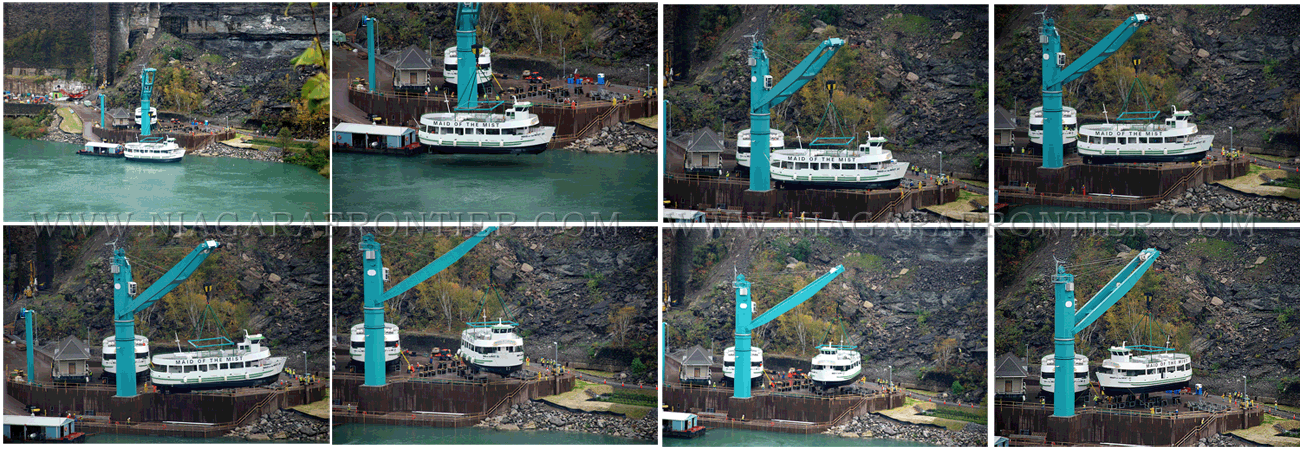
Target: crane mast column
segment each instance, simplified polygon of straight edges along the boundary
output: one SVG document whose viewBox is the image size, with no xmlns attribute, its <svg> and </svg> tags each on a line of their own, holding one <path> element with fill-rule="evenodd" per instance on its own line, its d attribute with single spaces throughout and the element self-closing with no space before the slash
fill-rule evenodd
<svg viewBox="0 0 1300 449">
<path fill-rule="evenodd" d="M 1055 324 L 1054 338 L 1055 360 L 1055 391 L 1053 417 L 1074 417 L 1074 344 L 1075 308 L 1074 279 L 1073 275 L 1065 273 L 1063 266 L 1058 265 L 1056 274 L 1052 277 L 1055 290 Z"/>
<path fill-rule="evenodd" d="M 751 72 L 750 92 L 751 103 L 750 114 L 751 158 L 750 191 L 765 192 L 770 190 L 770 112 L 771 104 L 762 100 L 769 89 L 769 61 L 764 51 L 762 42 L 754 40 L 749 61 Z"/>
<path fill-rule="evenodd" d="M 383 266 L 380 245 L 370 233 L 362 237 L 360 248 L 363 255 L 363 292 L 366 299 L 363 309 L 365 336 L 364 357 L 365 386 L 382 386 L 386 384 L 386 378 L 384 330 L 384 305 L 382 301 L 376 303 L 371 298 L 382 298 L 384 291 Z"/>
</svg>

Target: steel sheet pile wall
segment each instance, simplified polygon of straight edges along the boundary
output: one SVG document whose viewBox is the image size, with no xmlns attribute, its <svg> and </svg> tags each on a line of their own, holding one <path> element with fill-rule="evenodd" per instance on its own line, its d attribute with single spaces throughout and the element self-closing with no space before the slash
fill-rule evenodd
<svg viewBox="0 0 1300 449">
<path fill-rule="evenodd" d="M 724 205 L 731 208 L 742 207 L 746 218 L 765 219 L 792 213 L 797 218 L 802 213 L 808 218 L 832 219 L 859 222 L 869 221 L 879 211 L 893 204 L 892 211 L 898 213 L 957 200 L 960 188 L 954 185 L 912 191 L 902 202 L 894 203 L 900 196 L 900 190 L 849 191 L 845 190 L 773 190 L 764 194 L 746 194 L 748 181 L 706 177 L 674 175 L 664 179 L 665 198 L 676 204 L 672 207 L 691 209 L 716 208 Z"/>
<path fill-rule="evenodd" d="M 730 419 L 757 420 L 785 420 L 810 422 L 822 424 L 831 422 L 844 416 L 852 416 L 902 406 L 904 398 L 900 395 L 880 395 L 868 397 L 850 396 L 827 399 L 766 394 L 754 396 L 747 400 L 733 399 L 731 389 L 685 388 L 670 385 L 664 388 L 664 403 L 676 411 L 698 412 L 702 411 L 725 412 Z"/>
<path fill-rule="evenodd" d="M 538 115 L 542 125 L 556 127 L 555 136 L 559 138 L 571 137 L 585 129 L 599 131 L 602 127 L 658 114 L 657 102 L 644 99 L 637 99 L 614 106 L 609 102 L 592 102 L 579 104 L 576 108 L 570 107 L 535 104 L 531 111 Z M 387 125 L 415 127 L 421 114 L 433 112 L 446 112 L 455 107 L 454 100 L 419 96 L 399 96 L 357 91 L 349 89 L 349 101 L 362 110 L 384 117 Z M 587 125 L 608 112 L 601 124 L 589 127 Z M 504 112 L 509 105 L 504 103 L 493 110 L 498 113 Z"/>
<path fill-rule="evenodd" d="M 1041 162 L 1035 159 L 1011 157 L 999 154 L 995 163 L 996 178 L 1000 185 L 1017 185 L 1034 184 L 1036 192 L 1062 194 L 1090 192 L 1109 194 L 1112 188 L 1116 195 L 1148 197 L 1161 195 L 1185 176 L 1194 171 L 1196 167 L 1188 163 L 1153 165 L 1068 165 L 1060 169 L 1040 169 Z M 1194 187 L 1203 184 L 1244 175 L 1248 172 L 1249 162 L 1239 159 L 1234 161 L 1217 163 L 1189 179 L 1186 187 Z M 1185 189 L 1173 192 L 1179 195 Z"/>
<path fill-rule="evenodd" d="M 155 135 L 169 136 L 175 138 L 178 145 L 189 150 L 200 148 L 214 142 L 233 139 L 236 135 L 233 131 L 211 134 L 160 133 Z M 93 130 L 94 134 L 105 141 L 122 143 L 127 142 L 136 142 L 139 138 L 139 130 L 124 130 L 106 129 L 95 126 Z"/>
<path fill-rule="evenodd" d="M 1022 433 L 1046 433 L 1047 443 L 1096 444 L 1104 443 L 1128 445 L 1159 446 L 1194 443 L 1200 439 L 1221 433 L 1259 425 L 1262 421 L 1262 411 L 1240 411 L 1222 414 L 1216 420 L 1212 415 L 1203 413 L 1188 413 L 1177 418 L 1167 415 L 1154 415 L 1139 412 L 1117 413 L 1104 410 L 1080 410 L 1076 416 L 1069 418 L 1051 418 L 1051 407 L 1015 406 L 998 406 L 995 412 L 995 433 L 999 435 L 1012 435 Z M 1206 423 L 1205 427 L 1198 429 L 1202 422 Z M 1196 435 L 1188 436 L 1195 431 Z"/>
<path fill-rule="evenodd" d="M 112 387 L 92 386 L 83 386 L 72 388 L 61 388 L 49 386 L 37 386 L 9 381 L 7 385 L 9 394 L 20 403 L 38 406 L 52 413 L 74 412 L 83 414 L 93 410 L 96 415 L 110 415 L 112 421 L 130 421 L 138 423 L 144 421 L 175 421 L 209 423 L 228 423 L 236 421 L 270 394 L 282 396 L 266 403 L 261 413 L 317 401 L 324 398 L 326 385 L 322 384 L 295 391 L 291 394 L 263 389 L 250 390 L 237 394 L 184 393 L 177 394 L 144 393 L 132 398 L 114 398 L 115 392 Z"/>
<path fill-rule="evenodd" d="M 363 379 L 356 377 L 335 376 L 333 382 L 336 401 L 344 403 L 357 403 L 360 410 L 368 412 L 400 412 L 421 411 L 447 413 L 462 413 L 472 415 L 485 413 L 505 398 L 509 397 L 508 403 L 522 403 L 535 398 L 553 395 L 572 390 L 575 383 L 574 376 L 562 376 L 558 378 L 524 382 L 515 381 L 480 384 L 464 382 L 449 382 L 423 381 L 416 379 L 390 381 L 385 387 L 362 387 Z"/>
<path fill-rule="evenodd" d="M 43 113 L 48 114 L 54 113 L 55 108 L 53 105 L 45 104 L 9 103 L 3 103 L 4 116 L 36 116 Z"/>
</svg>

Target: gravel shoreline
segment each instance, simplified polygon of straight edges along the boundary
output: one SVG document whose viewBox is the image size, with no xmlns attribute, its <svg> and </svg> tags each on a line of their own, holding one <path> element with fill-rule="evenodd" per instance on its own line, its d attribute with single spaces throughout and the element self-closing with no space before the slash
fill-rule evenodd
<svg viewBox="0 0 1300 449">
<path fill-rule="evenodd" d="M 505 431 L 538 430 L 582 432 L 625 438 L 652 441 L 657 440 L 658 426 L 653 411 L 641 419 L 634 420 L 628 418 L 609 415 L 573 412 L 555 408 L 536 402 L 512 406 L 509 411 L 496 416 L 490 417 L 474 426 Z"/>
<path fill-rule="evenodd" d="M 824 434 L 847 438 L 882 438 L 912 441 L 947 447 L 967 447 L 974 446 L 985 447 L 988 443 L 985 426 L 969 422 L 961 431 L 953 431 L 940 427 L 903 423 L 873 413 L 868 415 L 854 418 L 846 424 L 829 428 Z"/>
<path fill-rule="evenodd" d="M 313 417 L 289 410 L 278 410 L 259 419 L 256 423 L 246 426 L 233 429 L 226 437 L 241 438 L 250 441 L 263 441 L 282 440 L 312 442 L 329 442 L 329 426 L 328 421 Z"/>
</svg>

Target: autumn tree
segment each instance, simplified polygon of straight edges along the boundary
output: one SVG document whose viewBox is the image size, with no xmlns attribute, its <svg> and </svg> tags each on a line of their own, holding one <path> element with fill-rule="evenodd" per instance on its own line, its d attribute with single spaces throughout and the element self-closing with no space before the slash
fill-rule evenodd
<svg viewBox="0 0 1300 449">
<path fill-rule="evenodd" d="M 939 370 L 946 370 L 956 354 L 958 342 L 953 338 L 947 338 L 936 343 L 934 347 L 934 356 L 936 365 Z"/>
<path fill-rule="evenodd" d="M 624 344 L 627 335 L 631 329 L 633 320 L 637 310 L 631 306 L 625 306 L 611 313 L 609 318 L 610 328 L 610 333 L 613 335 L 620 345 Z"/>
</svg>

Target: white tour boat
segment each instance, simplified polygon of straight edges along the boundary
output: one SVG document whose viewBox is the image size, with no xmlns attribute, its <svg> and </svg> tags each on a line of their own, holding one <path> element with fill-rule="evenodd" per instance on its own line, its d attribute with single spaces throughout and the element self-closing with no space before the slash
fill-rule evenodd
<svg viewBox="0 0 1300 449">
<path fill-rule="evenodd" d="M 737 150 L 736 152 L 737 164 L 740 170 L 746 171 L 750 168 L 751 162 L 751 134 L 750 129 L 744 129 L 739 132 L 737 136 Z M 770 150 L 773 152 L 784 149 L 785 145 L 783 131 L 776 129 L 770 129 L 769 140 Z"/>
<path fill-rule="evenodd" d="M 137 377 L 146 377 L 149 372 L 149 342 L 148 338 L 142 335 L 134 334 L 135 373 Z M 115 336 L 110 335 L 102 340 L 102 363 L 103 372 L 105 377 L 113 377 L 117 375 L 116 353 L 117 354 Z"/>
<path fill-rule="evenodd" d="M 1075 152 L 1078 131 L 1077 118 L 1077 112 L 1074 108 L 1067 106 L 1062 106 L 1062 118 L 1063 148 L 1065 153 Z M 1029 126 L 1028 136 L 1030 141 L 1029 148 L 1037 153 L 1041 153 L 1043 137 L 1043 109 L 1041 106 L 1031 109 L 1029 117 Z"/>
<path fill-rule="evenodd" d="M 1163 124 L 1151 123 L 1113 123 L 1084 125 L 1079 128 L 1077 148 L 1085 163 L 1138 162 L 1180 162 L 1197 161 L 1205 158 L 1212 145 L 1214 134 L 1199 135 L 1197 125 L 1190 123 L 1191 111 L 1180 111 L 1173 107 L 1173 116 L 1165 119 Z"/>
<path fill-rule="evenodd" d="M 818 354 L 812 358 L 809 376 L 816 387 L 827 388 L 836 387 L 850 384 L 858 379 L 862 373 L 862 356 L 857 350 L 857 346 L 825 344 L 817 346 Z"/>
<path fill-rule="evenodd" d="M 384 357 L 386 368 L 390 370 L 397 367 L 401 351 L 399 339 L 399 326 L 392 323 L 384 323 Z M 358 323 L 351 328 L 349 353 L 353 364 L 364 366 L 365 361 L 365 323 Z"/>
<path fill-rule="evenodd" d="M 1192 373 L 1191 361 L 1188 354 L 1170 352 L 1171 348 L 1138 345 L 1134 346 L 1121 345 L 1117 347 L 1110 347 L 1111 357 L 1103 362 L 1097 373 L 1098 378 L 1102 391 L 1108 395 L 1136 394 L 1180 389 L 1188 386 Z M 1143 355 L 1133 355 L 1134 350 L 1148 353 Z"/>
<path fill-rule="evenodd" d="M 177 144 L 174 138 L 161 136 L 156 137 L 144 137 L 136 142 L 129 142 L 124 144 L 123 157 L 127 160 L 131 160 L 147 162 L 180 162 L 187 152 Z"/>
<path fill-rule="evenodd" d="M 457 351 L 458 355 L 475 370 L 492 372 L 505 375 L 520 369 L 524 362 L 523 338 L 514 333 L 519 324 L 512 321 L 499 320 L 486 322 L 473 322 L 467 323 L 470 327 L 462 331 L 461 347 Z"/>
<path fill-rule="evenodd" d="M 270 349 L 263 345 L 264 337 L 260 334 L 249 335 L 245 333 L 243 340 L 235 344 L 235 349 L 206 349 L 154 355 L 150 368 L 151 382 L 166 391 L 180 391 L 254 386 L 272 383 L 278 378 L 285 365 L 286 357 L 271 357 Z"/>
<path fill-rule="evenodd" d="M 887 138 L 868 136 L 867 143 L 861 144 L 855 149 L 790 149 L 771 153 L 771 176 L 779 188 L 792 187 L 806 187 L 836 189 L 868 189 L 897 187 L 905 176 L 909 163 L 893 159 L 892 152 L 883 148 Z"/>
<path fill-rule="evenodd" d="M 134 121 L 137 127 L 140 127 L 142 124 L 142 107 L 137 107 L 134 111 Z M 157 126 L 157 117 L 158 111 L 156 107 L 150 107 L 150 126 Z"/>
<path fill-rule="evenodd" d="M 750 377 L 752 386 L 761 384 L 764 372 L 763 363 L 762 349 L 758 347 L 751 347 L 750 364 Z M 724 350 L 723 365 L 722 371 L 723 377 L 723 383 L 727 385 L 733 385 L 735 380 L 735 346 L 728 347 Z"/>
<path fill-rule="evenodd" d="M 444 56 L 443 76 L 446 84 L 454 86 L 458 84 L 458 54 L 457 47 L 453 46 L 445 49 Z M 481 47 L 478 57 L 477 83 L 480 85 L 485 84 L 491 81 L 492 72 L 490 52 L 487 47 Z"/>
<path fill-rule="evenodd" d="M 541 126 L 538 116 L 530 112 L 531 102 L 516 102 L 505 114 L 458 112 L 422 114 L 419 121 L 418 138 L 431 152 L 449 154 L 537 154 L 544 151 L 554 135 L 555 127 Z"/>
<path fill-rule="evenodd" d="M 1074 393 L 1080 393 L 1087 390 L 1090 381 L 1088 360 L 1086 356 L 1076 353 L 1074 357 Z M 1055 358 L 1054 354 L 1048 354 L 1041 359 L 1041 369 L 1040 385 L 1043 393 L 1050 395 L 1054 394 L 1055 390 Z"/>
</svg>

